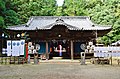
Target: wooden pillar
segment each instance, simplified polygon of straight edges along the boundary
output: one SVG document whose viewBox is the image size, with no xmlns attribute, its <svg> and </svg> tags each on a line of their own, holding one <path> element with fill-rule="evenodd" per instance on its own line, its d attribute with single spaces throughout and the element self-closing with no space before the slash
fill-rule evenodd
<svg viewBox="0 0 120 79">
<path fill-rule="evenodd" d="M 48 42 L 46 40 L 46 53 L 48 53 Z"/>
<path fill-rule="evenodd" d="M 71 39 L 71 60 L 73 60 L 73 41 Z"/>
<path fill-rule="evenodd" d="M 46 57 L 47 61 L 49 58 L 48 47 L 48 42 L 46 40 Z"/>
</svg>

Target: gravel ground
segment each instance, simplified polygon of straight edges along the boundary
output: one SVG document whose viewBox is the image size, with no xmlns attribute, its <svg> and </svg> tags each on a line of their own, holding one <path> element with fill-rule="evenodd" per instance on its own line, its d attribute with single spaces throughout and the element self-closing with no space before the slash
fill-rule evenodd
<svg viewBox="0 0 120 79">
<path fill-rule="evenodd" d="M 35 65 L 31 64 L 17 65 L 0 65 L 0 79 L 120 79 L 120 66 L 103 65 L 95 65 L 91 64 L 85 65 L 81 65 L 78 63 L 40 63 L 42 64 Z"/>
</svg>

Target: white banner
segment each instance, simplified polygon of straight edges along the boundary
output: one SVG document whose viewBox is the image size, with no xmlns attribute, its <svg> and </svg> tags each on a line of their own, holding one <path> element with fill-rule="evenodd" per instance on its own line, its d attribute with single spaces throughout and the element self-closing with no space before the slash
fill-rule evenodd
<svg viewBox="0 0 120 79">
<path fill-rule="evenodd" d="M 20 40 L 20 55 L 24 55 L 25 44 L 25 40 Z"/>
<path fill-rule="evenodd" d="M 117 56 L 120 57 L 120 52 L 118 52 Z"/>
<path fill-rule="evenodd" d="M 98 55 L 97 53 L 98 57 L 101 57 L 101 55 L 100 51 L 97 51 Z"/>
<path fill-rule="evenodd" d="M 14 40 L 13 42 L 12 40 L 12 56 L 19 56 L 19 48 L 18 47 L 20 46 L 17 46 L 18 41 Z"/>
<path fill-rule="evenodd" d="M 97 57 L 97 51 L 94 51 L 94 57 Z"/>
<path fill-rule="evenodd" d="M 108 51 L 104 51 L 104 57 L 108 57 Z"/>
<path fill-rule="evenodd" d="M 11 45 L 12 45 L 11 40 L 7 40 L 7 56 L 11 56 L 12 52 Z"/>
<path fill-rule="evenodd" d="M 112 47 L 108 46 L 110 47 L 94 47 L 94 56 L 97 57 L 111 57 L 109 56 L 116 57 L 120 57 L 120 47 Z"/>
<path fill-rule="evenodd" d="M 16 56 L 20 56 L 20 40 L 17 40 L 16 43 L 17 44 L 15 48 Z"/>
</svg>

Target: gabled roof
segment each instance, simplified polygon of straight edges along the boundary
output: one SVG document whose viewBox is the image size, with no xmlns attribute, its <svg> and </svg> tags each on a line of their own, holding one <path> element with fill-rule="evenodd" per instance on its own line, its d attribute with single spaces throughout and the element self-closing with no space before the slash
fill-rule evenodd
<svg viewBox="0 0 120 79">
<path fill-rule="evenodd" d="M 119 45 L 120 44 L 120 40 L 116 42 L 111 44 L 112 45 Z"/>
<path fill-rule="evenodd" d="M 97 25 L 92 22 L 89 17 L 85 16 L 32 16 L 28 21 L 26 24 L 14 26 L 9 27 L 6 29 L 13 30 L 37 30 L 35 29 L 40 30 L 45 30 L 50 29 L 54 26 L 58 25 L 62 25 L 66 26 L 69 30 L 107 30 L 111 29 L 111 26 L 110 25 L 100 26 L 102 25 Z"/>
</svg>

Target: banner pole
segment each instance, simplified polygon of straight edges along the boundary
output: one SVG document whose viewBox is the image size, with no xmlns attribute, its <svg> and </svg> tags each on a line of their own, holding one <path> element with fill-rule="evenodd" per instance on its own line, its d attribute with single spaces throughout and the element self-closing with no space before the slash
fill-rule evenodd
<svg viewBox="0 0 120 79">
<path fill-rule="evenodd" d="M 112 55 L 111 57 L 111 66 L 112 64 Z"/>
<path fill-rule="evenodd" d="M 15 63 L 15 55 L 14 57 L 14 65 Z"/>
<path fill-rule="evenodd" d="M 7 62 L 7 57 L 5 55 L 5 65 Z"/>
<path fill-rule="evenodd" d="M 18 64 L 20 64 L 19 61 L 19 55 L 18 58 Z"/>
<path fill-rule="evenodd" d="M 11 55 L 10 57 L 10 65 L 11 63 Z"/>
<path fill-rule="evenodd" d="M 2 56 L 1 60 L 1 64 L 3 64 L 3 55 L 0 56 Z"/>
</svg>

